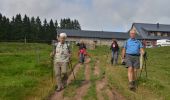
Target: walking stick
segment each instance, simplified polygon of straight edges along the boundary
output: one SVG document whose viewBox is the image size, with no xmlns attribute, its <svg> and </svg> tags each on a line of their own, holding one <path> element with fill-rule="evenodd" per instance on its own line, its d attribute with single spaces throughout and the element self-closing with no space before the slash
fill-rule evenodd
<svg viewBox="0 0 170 100">
<path fill-rule="evenodd" d="M 54 57 L 51 57 L 51 65 L 52 69 L 51 72 L 52 70 L 51 75 L 52 81 L 53 83 L 54 73 L 54 69 L 53 65 L 54 65 L 53 61 Z"/>
<path fill-rule="evenodd" d="M 141 55 L 140 58 L 140 73 L 138 78 L 137 79 L 137 88 L 138 86 L 139 80 L 141 77 L 143 70 L 145 71 L 146 79 L 147 77 L 147 69 L 146 65 L 147 59 L 147 53 L 145 51 L 144 55 Z"/>
<path fill-rule="evenodd" d="M 51 75 L 52 81 L 53 83 L 54 73 L 54 57 L 56 52 L 55 51 L 56 47 L 56 43 L 57 43 L 54 39 L 52 42 L 52 53 L 53 53 L 51 57 L 51 66 L 52 68 L 51 72 L 52 70 Z"/>
<path fill-rule="evenodd" d="M 68 63 L 71 69 L 71 71 L 73 74 L 74 80 L 76 80 L 76 79 L 73 68 L 71 59 L 69 62 L 70 63 Z"/>
<path fill-rule="evenodd" d="M 144 69 L 146 77 L 147 77 L 147 69 L 146 65 L 147 59 L 147 55 L 146 51 L 142 58 L 142 65 L 139 66 L 143 68 L 139 68 L 141 69 L 139 78 L 141 78 L 141 73 L 142 75 L 143 69 Z"/>
</svg>

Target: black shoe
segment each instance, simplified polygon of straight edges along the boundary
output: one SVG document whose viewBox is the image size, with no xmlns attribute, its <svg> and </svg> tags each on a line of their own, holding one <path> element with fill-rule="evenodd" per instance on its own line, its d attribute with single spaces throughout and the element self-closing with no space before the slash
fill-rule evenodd
<svg viewBox="0 0 170 100">
<path fill-rule="evenodd" d="M 113 58 L 111 58 L 111 65 L 113 65 Z"/>
<path fill-rule="evenodd" d="M 131 81 L 130 83 L 129 81 L 129 90 L 134 91 L 136 90 L 135 81 Z"/>
</svg>

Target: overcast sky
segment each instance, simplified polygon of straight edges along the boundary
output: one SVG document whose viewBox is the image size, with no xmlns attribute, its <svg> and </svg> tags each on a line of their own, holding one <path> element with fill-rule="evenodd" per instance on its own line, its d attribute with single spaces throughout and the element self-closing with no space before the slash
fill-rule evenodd
<svg viewBox="0 0 170 100">
<path fill-rule="evenodd" d="M 31 17 L 32 16 L 40 16 L 42 19 L 47 18 L 48 20 L 52 18 L 53 19 L 58 19 L 70 17 L 72 19 L 78 19 L 81 25 L 83 30 L 114 31 L 126 31 L 130 28 L 132 23 L 134 22 L 147 23 L 153 23 L 170 24 L 170 0 L 0 0 L 0 13 L 10 18 L 18 13 L 21 13 L 22 15 L 26 14 Z"/>
</svg>

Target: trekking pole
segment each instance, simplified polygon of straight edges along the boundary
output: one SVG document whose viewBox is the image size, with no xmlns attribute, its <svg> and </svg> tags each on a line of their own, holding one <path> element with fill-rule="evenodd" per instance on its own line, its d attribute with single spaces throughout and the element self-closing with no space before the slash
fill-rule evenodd
<svg viewBox="0 0 170 100">
<path fill-rule="evenodd" d="M 53 83 L 54 73 L 54 59 L 56 46 L 55 45 L 56 41 L 52 41 L 52 53 L 53 53 L 51 57 L 51 65 L 52 69 L 51 70 L 51 75 L 52 81 Z"/>
<path fill-rule="evenodd" d="M 71 71 L 73 74 L 74 80 L 76 80 L 76 79 L 73 68 L 71 59 L 69 62 L 70 69 L 71 67 Z"/>
<path fill-rule="evenodd" d="M 145 73 L 145 74 L 147 78 L 147 70 L 146 66 L 147 58 L 147 53 L 145 51 L 145 54 L 143 56 L 142 61 L 143 59 L 142 64 L 142 68 L 141 69 L 139 78 L 141 78 L 141 75 L 144 69 Z"/>
<path fill-rule="evenodd" d="M 54 62 L 53 64 L 54 57 L 51 57 L 51 65 L 52 69 L 51 72 L 52 70 L 51 75 L 52 81 L 53 83 L 54 73 L 54 67 L 53 69 Z"/>
<path fill-rule="evenodd" d="M 146 66 L 147 62 L 147 59 L 148 61 L 147 56 L 145 53 L 144 60 L 144 66 L 146 78 L 147 78 L 148 74 L 147 73 L 147 64 Z"/>
</svg>

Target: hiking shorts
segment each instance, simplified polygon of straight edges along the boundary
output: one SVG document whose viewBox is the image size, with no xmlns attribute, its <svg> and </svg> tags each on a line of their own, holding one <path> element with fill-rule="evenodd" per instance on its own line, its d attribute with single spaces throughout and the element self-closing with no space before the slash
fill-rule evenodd
<svg viewBox="0 0 170 100">
<path fill-rule="evenodd" d="M 61 74 L 66 74 L 67 72 L 68 62 L 54 62 L 54 67 L 55 75 L 57 76 Z"/>
<path fill-rule="evenodd" d="M 140 68 L 140 56 L 136 55 L 132 55 L 126 54 L 125 59 L 125 61 L 127 68 L 130 67 L 132 67 L 138 69 Z"/>
</svg>

